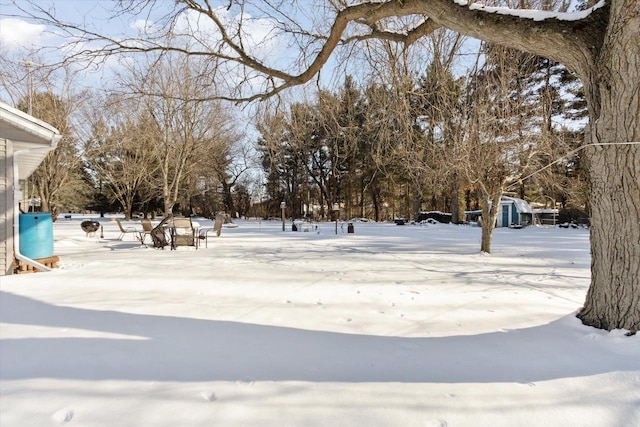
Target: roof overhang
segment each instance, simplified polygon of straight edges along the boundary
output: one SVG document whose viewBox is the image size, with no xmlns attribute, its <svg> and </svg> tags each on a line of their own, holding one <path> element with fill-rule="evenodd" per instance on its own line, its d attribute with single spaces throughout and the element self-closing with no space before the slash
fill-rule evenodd
<svg viewBox="0 0 640 427">
<path fill-rule="evenodd" d="M 501 199 L 501 204 L 514 204 L 518 212 L 521 213 L 533 214 L 533 209 L 525 200 L 517 198 L 504 196 Z"/>
<path fill-rule="evenodd" d="M 18 170 L 18 179 L 25 179 L 32 173 L 45 158 L 48 152 L 56 148 L 58 142 L 61 138 L 60 132 L 52 126 L 34 117 L 4 103 L 0 102 L 0 138 L 11 140 L 13 144 L 13 153 L 23 151 L 17 156 Z"/>
</svg>

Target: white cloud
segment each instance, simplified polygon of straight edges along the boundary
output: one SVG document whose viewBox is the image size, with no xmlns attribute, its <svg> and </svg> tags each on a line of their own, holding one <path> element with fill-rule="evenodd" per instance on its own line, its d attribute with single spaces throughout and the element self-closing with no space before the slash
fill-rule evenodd
<svg viewBox="0 0 640 427">
<path fill-rule="evenodd" d="M 143 19 L 139 19 L 130 24 L 131 28 L 136 30 L 142 34 L 149 34 L 154 32 L 158 30 L 158 27 L 151 21 Z"/>
<path fill-rule="evenodd" d="M 269 67 L 286 69 L 291 65 L 279 59 L 290 56 L 285 54 L 289 42 L 287 35 L 283 33 L 275 20 L 269 17 L 255 17 L 245 10 L 242 15 L 234 14 L 223 8 L 219 8 L 215 11 L 223 26 L 227 29 L 227 33 L 235 43 L 241 44 L 246 53 Z M 231 57 L 237 57 L 237 53 L 230 47 L 222 43 L 222 37 L 218 28 L 210 18 L 193 10 L 187 10 L 178 16 L 174 30 L 179 37 L 173 42 L 187 46 L 190 50 L 218 51 Z M 231 61 L 222 61 L 218 66 L 218 72 L 224 77 L 222 82 L 218 82 L 220 91 L 224 91 L 223 86 L 235 96 L 244 97 L 264 90 L 269 81 L 265 76 L 258 72 Z"/>
<path fill-rule="evenodd" d="M 280 51 L 286 44 L 277 27 L 277 23 L 270 18 L 255 18 L 246 12 L 241 19 L 239 15 L 233 15 L 223 8 L 217 8 L 216 12 L 219 18 L 228 30 L 228 34 L 232 35 L 234 41 L 239 42 L 236 37 L 239 26 L 241 29 L 243 46 L 248 53 L 261 60 L 276 57 Z M 195 39 L 204 47 L 216 46 L 221 40 L 220 32 L 212 20 L 192 10 L 188 10 L 180 15 L 176 25 L 175 31 L 184 36 L 188 36 L 189 42 L 193 45 Z M 231 50 L 225 53 L 233 54 Z"/>
<path fill-rule="evenodd" d="M 31 49 L 41 47 L 42 43 L 43 35 L 46 29 L 45 25 L 32 24 L 22 20 L 13 18 L 0 19 L 0 49 L 7 51 L 17 51 L 25 49 Z"/>
</svg>

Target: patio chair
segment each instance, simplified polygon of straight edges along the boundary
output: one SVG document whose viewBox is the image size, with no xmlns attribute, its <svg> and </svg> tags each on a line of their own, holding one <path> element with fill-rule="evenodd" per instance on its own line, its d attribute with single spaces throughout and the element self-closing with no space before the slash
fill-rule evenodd
<svg viewBox="0 0 640 427">
<path fill-rule="evenodd" d="M 151 236 L 154 227 L 150 219 L 144 218 L 145 219 L 141 219 L 141 223 L 143 230 L 140 234 L 142 244 L 145 245 L 145 240 L 147 235 Z"/>
<path fill-rule="evenodd" d="M 140 233 L 136 228 L 132 226 L 124 227 L 119 219 L 116 219 L 120 232 L 120 234 L 118 238 L 118 240 L 123 240 L 125 236 L 125 235 L 129 234 L 133 235 L 135 239 L 140 240 Z"/>
<path fill-rule="evenodd" d="M 218 213 L 215 218 L 214 227 L 204 227 L 199 230 L 199 238 L 205 240 L 205 247 L 208 248 L 208 237 L 210 233 L 215 234 L 216 238 L 220 236 L 222 227 L 224 220 L 224 213 Z"/>
<path fill-rule="evenodd" d="M 188 218 L 173 218 L 173 226 L 171 229 L 171 248 L 175 249 L 179 246 L 194 246 L 198 249 L 195 229 L 192 223 L 191 218 L 187 217 Z"/>
<path fill-rule="evenodd" d="M 164 249 L 164 247 L 169 245 L 166 234 L 167 228 L 173 220 L 173 217 L 170 215 L 163 219 L 160 223 L 153 228 L 150 234 L 153 242 L 154 248 L 159 248 Z"/>
</svg>

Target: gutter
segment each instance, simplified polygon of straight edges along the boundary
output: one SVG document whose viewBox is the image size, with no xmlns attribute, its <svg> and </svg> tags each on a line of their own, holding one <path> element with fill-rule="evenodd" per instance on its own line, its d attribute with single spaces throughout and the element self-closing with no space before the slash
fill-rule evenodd
<svg viewBox="0 0 640 427">
<path fill-rule="evenodd" d="M 26 263 L 39 270 L 45 272 L 51 271 L 52 269 L 20 253 L 19 213 L 19 209 L 15 209 L 19 193 L 18 157 L 22 154 L 24 154 L 36 151 L 51 151 L 55 149 L 60 136 L 60 135 L 53 134 L 50 141 L 50 145 L 46 147 L 40 147 L 29 149 L 19 150 L 13 153 L 13 178 L 14 206 L 13 213 L 14 218 L 13 222 L 14 230 L 13 236 L 14 248 L 14 254 L 15 258 Z"/>
</svg>

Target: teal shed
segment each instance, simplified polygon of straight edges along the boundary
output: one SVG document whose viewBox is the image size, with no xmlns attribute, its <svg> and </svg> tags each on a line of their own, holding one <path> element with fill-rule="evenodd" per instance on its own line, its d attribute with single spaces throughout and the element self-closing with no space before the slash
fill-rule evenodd
<svg viewBox="0 0 640 427">
<path fill-rule="evenodd" d="M 496 223 L 496 227 L 504 227 L 519 228 L 533 224 L 533 210 L 529 204 L 523 199 L 508 197 L 502 197 L 500 204 L 500 209 Z"/>
</svg>

